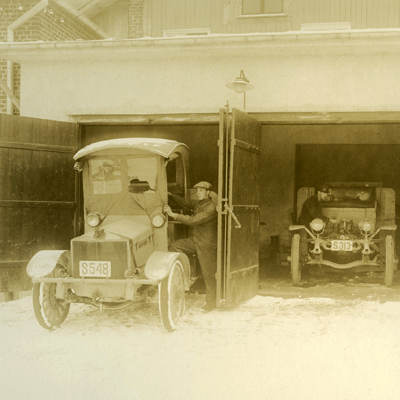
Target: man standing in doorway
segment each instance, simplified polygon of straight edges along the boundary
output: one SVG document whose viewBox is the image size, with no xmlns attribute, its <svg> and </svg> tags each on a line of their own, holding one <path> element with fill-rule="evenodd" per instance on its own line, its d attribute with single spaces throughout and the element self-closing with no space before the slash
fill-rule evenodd
<svg viewBox="0 0 400 400">
<path fill-rule="evenodd" d="M 181 252 L 189 255 L 193 254 L 197 254 L 206 287 L 206 302 L 202 310 L 209 313 L 216 305 L 216 282 L 215 278 L 217 253 L 216 249 L 217 245 L 217 215 L 216 206 L 210 197 L 212 184 L 202 181 L 194 186 L 197 192 L 198 201 L 189 201 L 178 196 L 168 193 L 175 203 L 183 207 L 190 208 L 193 212 L 193 216 L 185 215 L 172 212 L 170 206 L 166 205 L 163 209 L 169 216 L 182 223 L 193 227 L 192 236 L 174 241 L 168 249 L 173 252 Z"/>
</svg>

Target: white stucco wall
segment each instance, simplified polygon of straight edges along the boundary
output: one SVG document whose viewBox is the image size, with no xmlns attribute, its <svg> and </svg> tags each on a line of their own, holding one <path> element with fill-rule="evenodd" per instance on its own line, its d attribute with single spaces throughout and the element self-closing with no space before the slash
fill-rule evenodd
<svg viewBox="0 0 400 400">
<path fill-rule="evenodd" d="M 243 109 L 243 96 L 225 87 L 226 83 L 235 79 L 242 69 L 255 88 L 247 93 L 247 112 L 273 112 L 398 111 L 400 102 L 400 86 L 399 71 L 400 51 L 396 45 L 381 39 L 381 44 L 366 37 L 355 42 L 340 36 L 332 38 L 319 35 L 316 39 L 298 40 L 296 36 L 281 38 L 276 43 L 272 40 L 257 45 L 235 44 L 230 43 L 215 45 L 206 42 L 201 45 L 165 47 L 158 43 L 156 49 L 130 48 L 125 51 L 111 47 L 97 51 L 78 47 L 66 53 L 61 51 L 49 53 L 38 49 L 37 54 L 22 61 L 21 115 L 59 120 L 69 120 L 68 114 L 124 114 L 201 113 L 216 112 L 229 101 L 231 106 Z"/>
</svg>

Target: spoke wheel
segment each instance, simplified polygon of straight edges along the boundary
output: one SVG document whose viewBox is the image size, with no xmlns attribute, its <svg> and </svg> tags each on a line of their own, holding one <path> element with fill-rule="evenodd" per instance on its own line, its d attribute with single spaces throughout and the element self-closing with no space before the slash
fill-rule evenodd
<svg viewBox="0 0 400 400">
<path fill-rule="evenodd" d="M 387 235 L 385 241 L 385 285 L 388 287 L 392 286 L 393 281 L 394 269 L 394 246 L 393 237 L 389 235 Z"/>
<path fill-rule="evenodd" d="M 60 326 L 65 320 L 69 312 L 70 307 L 70 303 L 67 303 L 62 300 L 56 298 L 56 283 L 36 283 L 33 287 L 33 304 L 35 316 L 40 325 L 44 328 L 50 330 Z"/>
<path fill-rule="evenodd" d="M 299 285 L 301 278 L 301 266 L 299 260 L 300 238 L 300 234 L 294 234 L 293 239 L 292 237 L 291 254 L 291 270 L 292 280 L 294 285 Z"/>
<path fill-rule="evenodd" d="M 159 287 L 159 307 L 162 324 L 167 331 L 174 331 L 179 324 L 185 308 L 185 293 L 183 275 L 183 267 L 179 260 L 175 262 L 169 275 L 160 282 Z"/>
</svg>

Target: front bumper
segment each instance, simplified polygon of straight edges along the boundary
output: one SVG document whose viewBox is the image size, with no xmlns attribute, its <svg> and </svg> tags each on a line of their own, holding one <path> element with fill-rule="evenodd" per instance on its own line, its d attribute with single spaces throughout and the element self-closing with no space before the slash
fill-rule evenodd
<svg viewBox="0 0 400 400">
<path fill-rule="evenodd" d="M 56 297 L 67 301 L 71 301 L 71 293 L 73 293 L 75 298 L 83 298 L 96 299 L 96 301 L 103 301 L 107 300 L 118 301 L 122 301 L 126 300 L 133 301 L 137 296 L 137 290 L 144 285 L 158 285 L 160 281 L 158 280 L 140 279 L 136 278 L 120 279 L 98 278 L 80 278 L 65 277 L 61 278 L 33 278 L 32 283 L 54 283 L 57 285 L 56 290 Z M 79 300 L 75 300 L 72 302 L 79 302 Z"/>
<path fill-rule="evenodd" d="M 380 256 L 376 255 L 372 260 L 368 257 L 370 256 L 365 257 L 361 260 L 354 261 L 349 263 L 342 264 L 333 262 L 333 261 L 323 259 L 322 257 L 310 258 L 303 264 L 308 265 L 323 265 L 337 269 L 345 270 L 348 269 L 362 267 L 366 270 L 376 270 L 382 268 L 381 264 L 379 260 Z"/>
</svg>

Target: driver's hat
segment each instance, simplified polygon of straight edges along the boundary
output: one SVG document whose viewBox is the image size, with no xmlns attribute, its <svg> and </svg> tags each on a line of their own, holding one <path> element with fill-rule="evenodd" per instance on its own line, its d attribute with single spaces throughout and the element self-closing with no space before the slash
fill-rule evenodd
<svg viewBox="0 0 400 400">
<path fill-rule="evenodd" d="M 200 182 L 195 185 L 194 186 L 195 190 L 197 188 L 203 188 L 207 190 L 211 190 L 212 186 L 209 182 L 202 181 Z"/>
<path fill-rule="evenodd" d="M 328 193 L 328 194 L 330 193 L 329 186 L 325 184 L 326 185 L 322 185 L 317 188 L 317 191 L 324 193 Z"/>
</svg>

